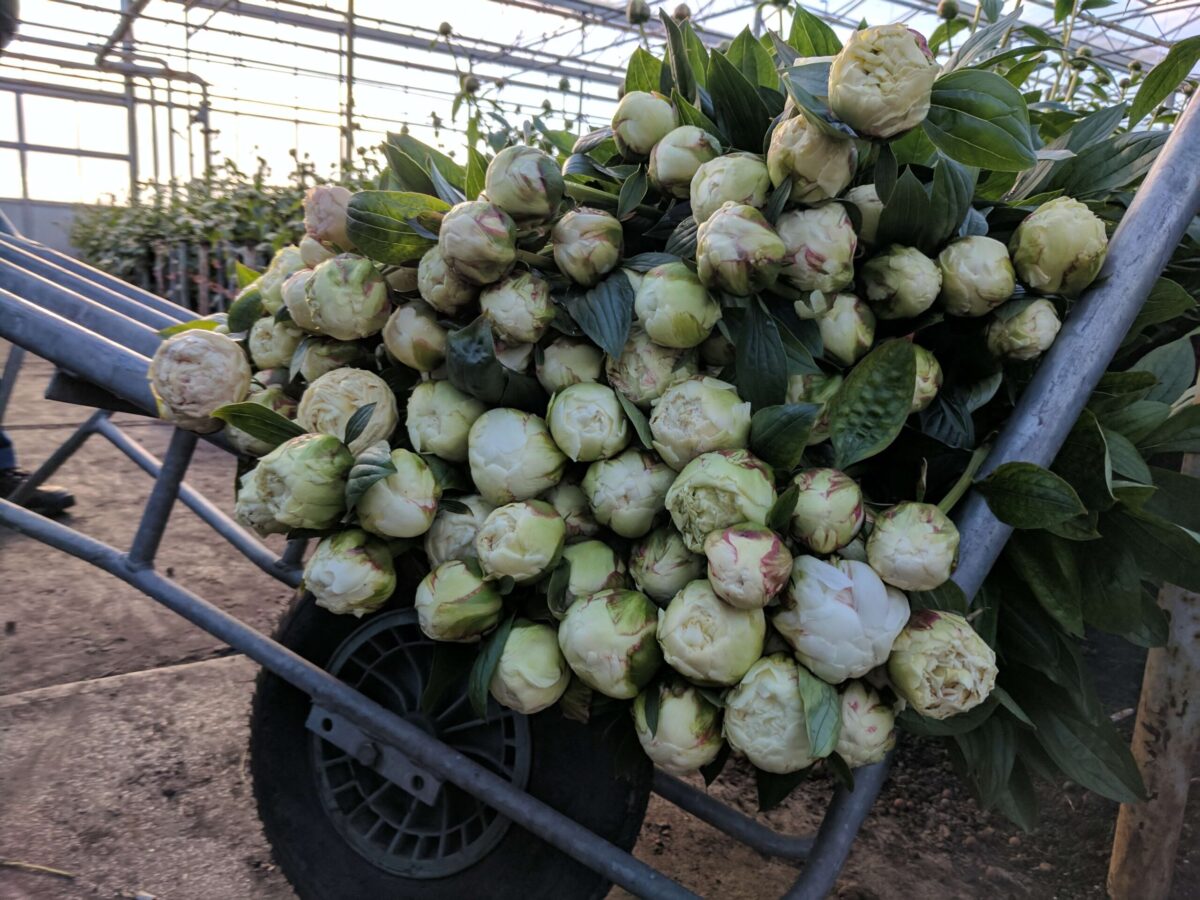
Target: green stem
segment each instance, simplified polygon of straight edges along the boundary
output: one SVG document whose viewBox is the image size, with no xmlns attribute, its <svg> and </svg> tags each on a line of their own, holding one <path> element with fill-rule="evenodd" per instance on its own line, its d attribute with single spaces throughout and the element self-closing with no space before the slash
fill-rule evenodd
<svg viewBox="0 0 1200 900">
<path fill-rule="evenodd" d="M 1047 99 L 1052 100 L 1056 99 L 1064 69 L 1069 66 L 1070 48 L 1070 42 L 1076 18 L 1079 12 L 1081 0 L 1075 0 L 1063 31 L 1061 59 L 1061 65 L 1056 75 L 1054 83 Z"/>
<path fill-rule="evenodd" d="M 971 23 L 971 34 L 973 35 L 977 29 L 982 10 L 982 3 L 977 3 Z"/>
<path fill-rule="evenodd" d="M 565 192 L 567 196 L 579 201 L 591 201 L 616 206 L 620 200 L 617 195 L 573 181 L 566 181 L 565 186 Z M 661 214 L 660 210 L 655 207 L 643 204 L 638 206 L 637 210 L 645 214 L 657 216 Z"/>
<path fill-rule="evenodd" d="M 524 250 L 517 249 L 515 258 L 519 261 L 543 270 L 550 269 L 557 271 L 558 267 L 553 258 L 549 256 Z"/>
<path fill-rule="evenodd" d="M 976 449 L 968 463 L 967 467 L 956 483 L 937 505 L 943 513 L 948 514 L 971 486 L 975 477 L 986 458 L 991 446 L 984 444 Z"/>
</svg>

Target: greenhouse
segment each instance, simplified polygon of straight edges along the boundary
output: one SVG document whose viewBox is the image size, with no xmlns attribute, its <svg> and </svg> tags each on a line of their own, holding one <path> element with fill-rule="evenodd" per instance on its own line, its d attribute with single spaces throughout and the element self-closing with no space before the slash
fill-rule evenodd
<svg viewBox="0 0 1200 900">
<path fill-rule="evenodd" d="M 0 657 L 0 896 L 19 898 L 671 898 L 1091 898 L 1184 900 L 1200 878 L 1200 576 L 1200 0 L 689 0 L 441 0 L 0 0 Z"/>
</svg>

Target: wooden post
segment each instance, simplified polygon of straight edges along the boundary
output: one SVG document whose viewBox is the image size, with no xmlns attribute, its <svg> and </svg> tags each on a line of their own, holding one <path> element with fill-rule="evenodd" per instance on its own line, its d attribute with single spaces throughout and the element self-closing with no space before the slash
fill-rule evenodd
<svg viewBox="0 0 1200 900">
<path fill-rule="evenodd" d="M 1120 806 L 1107 884 L 1112 900 L 1165 900 L 1169 893 L 1188 795 L 1192 763 L 1200 746 L 1200 595 L 1166 583 L 1159 592 L 1159 604 L 1171 618 L 1167 645 L 1149 650 L 1131 748 L 1147 789 L 1148 801 Z M 1200 454 L 1185 454 L 1181 472 L 1200 478 Z"/>
</svg>

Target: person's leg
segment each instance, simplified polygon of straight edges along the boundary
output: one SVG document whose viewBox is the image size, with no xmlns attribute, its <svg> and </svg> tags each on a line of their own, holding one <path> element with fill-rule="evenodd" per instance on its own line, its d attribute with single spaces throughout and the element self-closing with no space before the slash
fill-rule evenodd
<svg viewBox="0 0 1200 900">
<path fill-rule="evenodd" d="M 47 516 L 58 516 L 76 503 L 73 494 L 63 488 L 53 485 L 43 485 L 35 490 L 25 501 L 24 505 L 31 510 Z M 4 431 L 0 429 L 0 497 L 7 497 L 17 490 L 29 475 L 18 467 L 15 449 L 11 440 Z"/>
</svg>

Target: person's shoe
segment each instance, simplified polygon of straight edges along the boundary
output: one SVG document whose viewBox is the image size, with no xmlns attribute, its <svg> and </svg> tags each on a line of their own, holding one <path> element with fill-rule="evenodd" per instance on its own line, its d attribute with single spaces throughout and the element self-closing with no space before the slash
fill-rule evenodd
<svg viewBox="0 0 1200 900">
<path fill-rule="evenodd" d="M 57 517 L 75 504 L 74 495 L 65 489 L 54 485 L 44 485 L 34 490 L 23 505 L 32 511 L 48 517 Z M 16 468 L 0 469 L 0 498 L 6 498 L 12 495 L 24 482 L 29 477 L 27 472 Z"/>
</svg>

